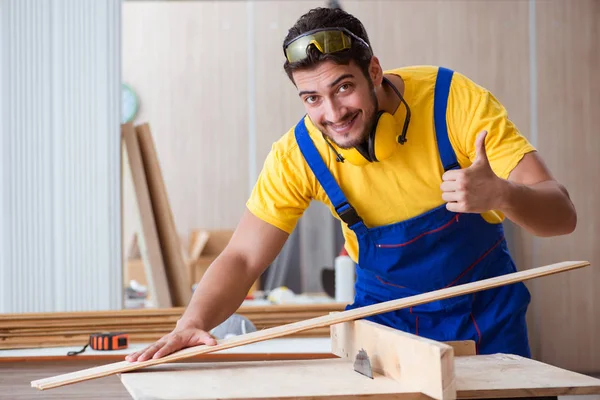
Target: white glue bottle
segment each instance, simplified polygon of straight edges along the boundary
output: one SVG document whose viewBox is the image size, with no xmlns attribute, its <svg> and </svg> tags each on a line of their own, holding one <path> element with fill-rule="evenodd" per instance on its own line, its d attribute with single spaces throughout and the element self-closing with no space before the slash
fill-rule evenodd
<svg viewBox="0 0 600 400">
<path fill-rule="evenodd" d="M 355 294 L 354 286 L 355 284 L 355 269 L 356 265 L 344 249 L 335 259 L 334 267 L 335 269 L 335 300 L 342 303 L 349 304 L 353 303 Z"/>
</svg>

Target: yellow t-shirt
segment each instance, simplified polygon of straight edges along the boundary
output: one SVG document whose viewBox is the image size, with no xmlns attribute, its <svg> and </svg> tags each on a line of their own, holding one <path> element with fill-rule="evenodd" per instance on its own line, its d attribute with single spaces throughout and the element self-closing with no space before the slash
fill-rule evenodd
<svg viewBox="0 0 600 400">
<path fill-rule="evenodd" d="M 404 97 L 411 110 L 411 118 L 407 134 L 407 142 L 388 159 L 363 166 L 337 162 L 333 153 L 309 118 L 305 117 L 307 129 L 320 154 L 348 200 L 369 228 L 396 223 L 413 217 L 444 204 L 440 187 L 443 171 L 434 131 L 433 114 L 434 87 L 437 75 L 437 66 L 415 66 L 395 69 L 384 73 L 399 75 L 405 82 Z M 492 168 L 499 177 L 505 179 L 526 153 L 535 150 L 508 117 L 505 109 L 491 93 L 456 71 L 452 80 L 447 109 L 448 136 L 461 168 L 469 167 L 475 158 L 475 140 L 478 133 L 487 129 L 486 150 Z M 339 219 L 328 197 L 305 160 L 296 141 L 293 126 L 284 136 L 274 143 L 247 203 L 248 209 L 259 218 L 289 233 L 293 231 L 298 220 L 312 200 L 321 201 L 329 207 L 334 217 Z M 357 263 L 358 249 L 356 235 L 341 221 L 346 249 L 350 257 Z M 489 223 L 500 223 L 505 217 L 498 211 L 488 211 L 482 215 Z M 405 107 L 401 104 L 394 114 L 399 131 L 404 126 Z"/>
</svg>

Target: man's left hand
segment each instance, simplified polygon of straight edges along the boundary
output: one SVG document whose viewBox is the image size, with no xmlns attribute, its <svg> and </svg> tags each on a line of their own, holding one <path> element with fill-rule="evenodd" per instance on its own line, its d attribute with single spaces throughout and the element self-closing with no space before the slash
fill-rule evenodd
<svg viewBox="0 0 600 400">
<path fill-rule="evenodd" d="M 441 185 L 442 195 L 443 200 L 447 202 L 446 206 L 449 211 L 469 213 L 480 213 L 491 210 L 500 208 L 502 194 L 504 185 L 507 183 L 495 174 L 490 166 L 485 147 L 485 139 L 487 135 L 487 131 L 483 131 L 477 136 L 476 143 L 476 156 L 471 166 L 465 169 L 451 170 L 444 173 L 442 177 L 443 181 Z"/>
</svg>

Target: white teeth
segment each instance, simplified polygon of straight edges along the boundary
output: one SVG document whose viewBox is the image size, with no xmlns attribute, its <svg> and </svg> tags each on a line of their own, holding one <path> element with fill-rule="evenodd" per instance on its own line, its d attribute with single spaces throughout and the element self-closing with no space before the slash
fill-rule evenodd
<svg viewBox="0 0 600 400">
<path fill-rule="evenodd" d="M 342 125 L 336 125 L 333 127 L 338 128 L 342 128 L 348 126 L 350 124 L 351 120 Z"/>
<path fill-rule="evenodd" d="M 353 117 L 345 123 L 341 125 L 329 125 L 335 130 L 341 130 L 347 127 L 353 122 L 354 118 L 355 117 Z"/>
</svg>

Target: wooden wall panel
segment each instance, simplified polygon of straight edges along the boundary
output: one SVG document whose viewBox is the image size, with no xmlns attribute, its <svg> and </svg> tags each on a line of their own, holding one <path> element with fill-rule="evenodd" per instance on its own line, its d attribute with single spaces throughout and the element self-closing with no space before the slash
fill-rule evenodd
<svg viewBox="0 0 600 400">
<path fill-rule="evenodd" d="M 323 6 L 325 1 L 273 1 L 268 0 L 255 2 L 254 18 L 255 32 L 255 43 L 256 113 L 257 141 L 256 168 L 259 173 L 272 144 L 298 122 L 305 112 L 294 85 L 288 78 L 283 68 L 284 60 L 282 44 L 288 30 L 302 14 L 314 7 Z"/>
<path fill-rule="evenodd" d="M 525 135 L 529 135 L 529 96 L 528 6 L 526 1 L 494 0 L 482 2 L 464 1 L 372 1 L 366 2 L 354 0 L 342 2 L 346 10 L 362 20 L 368 32 L 375 53 L 379 58 L 385 70 L 407 65 L 443 65 L 462 73 L 493 92 L 507 108 L 509 115 Z"/>
<path fill-rule="evenodd" d="M 248 161 L 247 52 L 246 47 L 247 23 L 245 2 L 123 2 L 123 79 L 137 91 L 140 97 L 141 107 L 136 123 L 149 123 L 154 137 L 177 230 L 186 237 L 191 229 L 200 227 L 226 229 L 234 229 L 243 210 L 248 191 L 247 165 Z M 132 190 L 126 187 L 124 191 L 124 242 L 128 243 L 132 233 L 131 212 Z"/>
<path fill-rule="evenodd" d="M 582 0 L 574 2 L 551 0 L 536 3 L 539 127 L 539 149 L 559 181 L 566 185 L 578 212 L 578 225 L 574 233 L 566 237 L 534 240 L 534 260 L 539 264 L 553 263 L 559 260 L 588 260 L 593 265 L 588 268 L 534 282 L 533 289 L 534 300 L 532 311 L 538 331 L 538 339 L 535 353 L 541 360 L 563 367 L 590 373 L 600 373 L 600 293 L 597 288 L 600 281 L 600 247 L 598 243 L 600 232 L 600 187 L 599 183 L 600 163 L 600 136 L 598 132 L 600 125 L 600 77 L 597 70 L 600 65 L 600 2 L 593 0 Z"/>
</svg>

